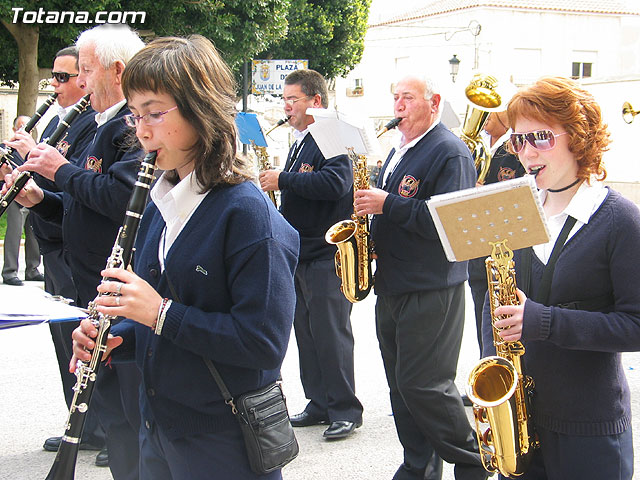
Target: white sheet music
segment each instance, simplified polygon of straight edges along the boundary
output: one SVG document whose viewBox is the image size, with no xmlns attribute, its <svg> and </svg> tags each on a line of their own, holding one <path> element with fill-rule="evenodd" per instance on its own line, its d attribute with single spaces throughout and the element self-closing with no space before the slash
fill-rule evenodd
<svg viewBox="0 0 640 480">
<path fill-rule="evenodd" d="M 365 155 L 381 155 L 381 148 L 375 134 L 372 121 L 358 118 L 354 116 L 342 113 L 336 110 L 308 108 L 306 113 L 313 116 L 315 121 L 308 127 L 311 134 L 325 158 L 329 158 L 346 153 L 348 148 L 353 148 L 356 154 Z"/>
<path fill-rule="evenodd" d="M 29 286 L 25 286 L 18 288 L 12 288 L 10 293 L 7 289 L 0 290 L 0 329 L 39 323 L 47 321 L 56 322 L 56 321 L 75 320 L 84 318 L 88 315 L 80 309 L 52 299 L 50 295 L 40 288 Z"/>
</svg>

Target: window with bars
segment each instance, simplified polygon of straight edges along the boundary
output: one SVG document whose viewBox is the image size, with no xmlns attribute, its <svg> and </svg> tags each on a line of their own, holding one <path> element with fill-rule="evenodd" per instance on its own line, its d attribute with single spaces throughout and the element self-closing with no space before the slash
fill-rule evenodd
<svg viewBox="0 0 640 480">
<path fill-rule="evenodd" d="M 587 78 L 592 76 L 592 63 L 588 62 L 573 62 L 572 65 L 572 75 L 571 75 L 573 79 Z"/>
</svg>

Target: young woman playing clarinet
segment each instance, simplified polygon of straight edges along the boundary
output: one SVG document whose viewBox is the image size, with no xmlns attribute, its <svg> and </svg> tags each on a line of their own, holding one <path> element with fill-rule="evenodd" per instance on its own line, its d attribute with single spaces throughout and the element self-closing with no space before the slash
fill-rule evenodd
<svg viewBox="0 0 640 480">
<path fill-rule="evenodd" d="M 631 480 L 633 473 L 633 456 L 630 395 L 620 352 L 640 350 L 640 289 L 636 278 L 640 269 L 640 214 L 636 205 L 602 183 L 606 175 L 601 156 L 610 142 L 609 133 L 593 96 L 572 80 L 549 76 L 518 92 L 509 103 L 508 116 L 513 129 L 509 145 L 528 172 L 538 172 L 536 178 L 551 236 L 550 243 L 516 251 L 514 257 L 520 305 L 496 307 L 496 326 L 506 341 L 520 340 L 524 345 L 523 371 L 535 381 L 532 414 L 540 445 L 527 472 L 519 478 L 530 480 L 604 479 Z M 488 307 L 485 303 L 483 347 L 485 356 L 492 353 L 493 343 Z"/>
<path fill-rule="evenodd" d="M 128 318 L 112 328 L 105 355 L 116 361 L 134 353 L 143 377 L 141 393 L 140 472 L 141 480 L 172 480 L 281 478 L 280 469 L 261 477 L 251 471 L 239 425 L 202 358 L 211 359 L 234 397 L 276 381 L 288 344 L 295 303 L 293 278 L 298 254 L 298 236 L 254 183 L 250 168 L 236 155 L 235 84 L 231 72 L 209 40 L 199 36 L 185 38 L 163 38 L 155 40 L 133 57 L 123 73 L 123 89 L 132 113 L 126 119 L 145 151 L 157 151 L 157 167 L 164 171 L 151 192 L 151 201 L 142 218 L 135 249 L 134 270 L 106 269 L 101 273 L 114 281 L 104 281 L 97 289 L 102 294 L 96 300 L 99 312 Z M 85 320 L 74 333 L 73 371 L 76 359 L 88 361 L 97 329 Z"/>
</svg>

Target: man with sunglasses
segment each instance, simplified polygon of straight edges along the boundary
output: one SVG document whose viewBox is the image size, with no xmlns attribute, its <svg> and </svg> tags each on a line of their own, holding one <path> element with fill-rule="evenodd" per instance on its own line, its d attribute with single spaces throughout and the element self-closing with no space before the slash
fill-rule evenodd
<svg viewBox="0 0 640 480">
<path fill-rule="evenodd" d="M 355 195 L 356 216 L 374 214 L 370 227 L 376 255 L 376 329 L 390 391 L 392 409 L 399 439 L 404 449 L 404 459 L 394 476 L 394 480 L 440 480 L 442 473 L 442 460 L 455 464 L 456 480 L 485 480 L 488 474 L 482 466 L 474 433 L 467 419 L 461 398 L 454 382 L 464 323 L 464 283 L 467 279 L 467 262 L 448 262 L 425 201 L 434 195 L 469 188 L 475 185 L 476 175 L 469 148 L 440 122 L 441 95 L 432 81 L 411 75 L 397 83 L 394 93 L 394 117 L 401 119 L 398 128 L 402 135 L 398 146 L 391 151 L 382 169 L 377 188 L 358 190 Z"/>
<path fill-rule="evenodd" d="M 62 193 L 55 193 L 39 187 L 32 181 L 16 199 L 47 221 L 57 221 L 62 223 L 64 257 L 70 268 L 77 292 L 76 305 L 86 307 L 97 295 L 96 287 L 102 280 L 101 272 L 112 249 L 114 240 L 125 216 L 126 207 L 134 185 L 142 153 L 140 149 L 131 147 L 131 130 L 122 117 L 130 113 L 121 86 L 121 78 L 127 61 L 144 46 L 137 34 L 124 25 L 102 25 L 81 33 L 76 43 L 79 50 L 79 74 L 74 79 L 85 94 L 90 93 L 91 104 L 95 111 L 96 133 L 89 144 L 73 161 L 69 161 L 54 148 L 41 143 L 31 150 L 27 162 L 19 169 L 33 171 L 55 183 Z M 92 403 L 106 432 L 110 469 L 115 480 L 138 479 L 138 437 L 139 423 L 138 390 L 141 375 L 132 361 L 117 364 L 101 369 Z"/>
<path fill-rule="evenodd" d="M 294 326 L 299 353 L 301 382 L 309 402 L 302 413 L 291 416 L 291 424 L 296 427 L 329 424 L 322 436 L 329 440 L 347 437 L 362 424 L 362 406 L 355 394 L 354 365 L 354 341 L 350 322 L 351 304 L 340 291 L 341 279 L 335 274 L 334 259 L 336 248 L 325 241 L 325 233 L 334 223 L 351 217 L 353 211 L 352 198 L 353 176 L 351 163 L 345 154 L 325 159 L 307 128 L 315 119 L 306 113 L 307 108 L 328 108 L 328 92 L 324 78 L 315 70 L 297 70 L 286 76 L 283 94 L 285 105 L 284 112 L 289 118 L 296 140 L 289 154 L 283 171 L 267 170 L 259 175 L 263 190 L 281 190 L 281 213 L 299 233 L 301 244 L 299 262 L 295 275 L 296 303 Z"/>
<path fill-rule="evenodd" d="M 38 242 L 43 259 L 44 271 L 44 288 L 48 293 L 75 300 L 77 296 L 70 269 L 64 258 L 62 227 L 60 223 L 47 222 L 34 213 L 28 217 Z M 58 51 L 54 60 L 51 84 L 56 94 L 57 112 L 46 127 L 40 138 L 44 143 L 55 130 L 59 122 L 84 95 L 84 91 L 75 83 L 78 72 L 78 49 L 74 45 Z M 49 324 L 62 382 L 64 396 L 68 409 L 71 405 L 76 377 L 68 371 L 72 353 L 71 334 L 79 322 L 57 322 Z M 75 161 L 75 156 L 82 151 L 92 140 L 96 130 L 95 112 L 90 106 L 78 115 L 56 146 L 61 155 L 71 162 Z M 89 411 L 81 443 L 82 450 L 102 450 L 105 444 L 104 435 L 94 411 Z M 8 144 L 25 157 L 36 145 L 30 134 L 19 130 Z M 34 172 L 34 179 L 38 186 L 51 192 L 62 192 L 55 183 Z M 57 451 L 60 443 L 60 437 L 51 437 L 44 442 L 44 450 Z M 106 450 L 98 454 L 95 464 L 106 467 L 107 457 Z"/>
</svg>

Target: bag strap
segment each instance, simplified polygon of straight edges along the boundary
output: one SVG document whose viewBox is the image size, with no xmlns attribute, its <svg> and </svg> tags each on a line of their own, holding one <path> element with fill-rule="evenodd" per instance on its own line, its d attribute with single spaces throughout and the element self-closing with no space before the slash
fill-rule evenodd
<svg viewBox="0 0 640 480">
<path fill-rule="evenodd" d="M 568 216 L 560 233 L 555 243 L 550 257 L 545 267 L 536 299 L 537 302 L 546 305 L 547 303 L 551 288 L 552 279 L 555 268 L 555 264 L 562 250 L 570 232 L 576 222 L 576 218 Z"/>
<path fill-rule="evenodd" d="M 205 357 L 202 357 L 204 362 L 208 368 L 223 396 L 225 403 L 230 406 L 234 416 L 239 412 L 234 404 L 234 400 L 222 378 L 218 371 L 211 360 Z M 176 292 L 167 270 L 166 265 L 164 271 L 164 272 L 169 288 L 174 299 L 181 303 L 180 298 Z"/>
</svg>

